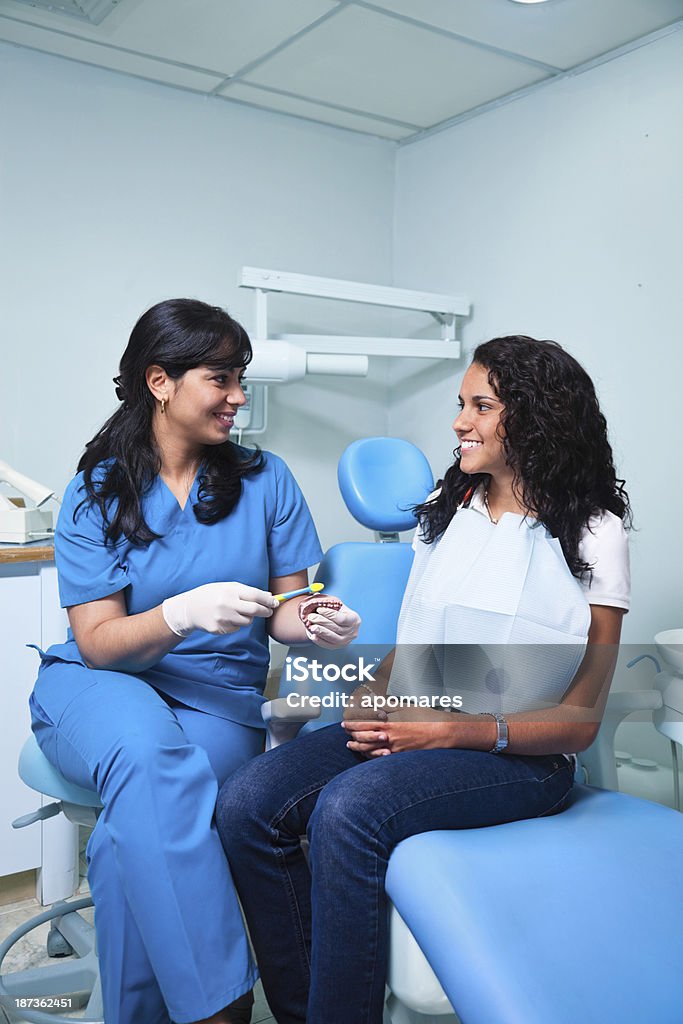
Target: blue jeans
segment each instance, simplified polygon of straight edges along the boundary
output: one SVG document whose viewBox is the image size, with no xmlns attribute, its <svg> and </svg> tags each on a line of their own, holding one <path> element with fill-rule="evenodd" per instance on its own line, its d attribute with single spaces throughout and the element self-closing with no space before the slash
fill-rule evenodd
<svg viewBox="0 0 683 1024">
<path fill-rule="evenodd" d="M 410 835 L 440 829 L 473 828 L 546 815 L 562 810 L 573 781 L 573 765 L 563 755 L 531 756 L 498 755 L 463 749 L 419 750 L 368 760 L 346 749 L 347 735 L 336 724 L 274 749 L 236 771 L 220 790 L 216 821 L 248 923 L 268 1002 L 279 1024 L 381 1024 L 387 960 L 387 902 L 383 885 L 392 848 Z M 304 856 L 300 836 L 309 836 L 309 859 Z"/>
</svg>

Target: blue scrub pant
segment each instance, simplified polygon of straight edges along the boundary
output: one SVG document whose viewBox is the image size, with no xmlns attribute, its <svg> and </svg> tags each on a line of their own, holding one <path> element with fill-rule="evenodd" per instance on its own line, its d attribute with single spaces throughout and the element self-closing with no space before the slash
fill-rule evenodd
<svg viewBox="0 0 683 1024">
<path fill-rule="evenodd" d="M 34 734 L 44 753 L 69 781 L 97 790 L 104 806 L 88 845 L 89 879 L 94 905 L 106 1024 L 184 1024 L 211 1016 L 251 988 L 256 977 L 233 884 L 213 819 L 218 786 L 236 769 L 262 750 L 263 732 L 201 712 L 160 696 L 151 686 L 134 675 L 90 669 L 78 664 L 53 661 L 43 664 L 31 701 Z"/>
</svg>

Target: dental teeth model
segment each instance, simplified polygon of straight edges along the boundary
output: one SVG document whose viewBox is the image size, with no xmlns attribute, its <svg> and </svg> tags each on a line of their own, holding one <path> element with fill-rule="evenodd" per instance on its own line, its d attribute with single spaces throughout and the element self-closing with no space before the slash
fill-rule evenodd
<svg viewBox="0 0 683 1024">
<path fill-rule="evenodd" d="M 316 624 L 310 621 L 310 616 L 318 611 L 321 607 L 328 607 L 337 610 L 341 607 L 341 601 L 332 597 L 319 597 L 316 594 L 299 605 L 298 613 L 306 628 L 310 630 L 310 626 Z"/>
</svg>

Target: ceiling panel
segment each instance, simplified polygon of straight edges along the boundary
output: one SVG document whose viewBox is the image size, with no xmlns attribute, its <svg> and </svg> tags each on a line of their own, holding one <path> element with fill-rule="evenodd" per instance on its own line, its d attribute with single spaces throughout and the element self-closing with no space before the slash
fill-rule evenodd
<svg viewBox="0 0 683 1024">
<path fill-rule="evenodd" d="M 503 0 L 372 0 L 374 5 L 495 46 L 565 69 L 594 58 L 683 17 L 683 0 L 551 0 L 546 4 L 518 4 Z"/>
<path fill-rule="evenodd" d="M 311 119 L 335 126 L 364 132 L 394 140 L 405 138 L 413 134 L 416 129 L 410 126 L 402 127 L 344 111 L 337 110 L 309 101 L 276 93 L 241 82 L 236 82 L 225 87 L 218 94 L 227 98 L 249 103 L 260 107 Z"/>
<path fill-rule="evenodd" d="M 15 43 L 69 58 L 156 81 L 198 91 L 211 92 L 221 81 L 222 77 L 157 61 L 144 57 L 100 46 L 95 43 L 79 39 L 68 34 L 60 34 L 0 17 L 0 38 Z"/>
<path fill-rule="evenodd" d="M 544 79 L 544 72 L 514 60 L 442 36 L 432 31 L 411 26 L 402 21 L 353 5 L 345 9 L 250 72 L 244 80 L 343 106 L 427 127 L 499 96 Z"/>
<path fill-rule="evenodd" d="M 683 0 L 550 0 L 546 4 L 518 5 L 505 0 L 55 0 L 62 4 L 94 11 L 114 6 L 99 26 L 47 6 L 47 0 L 0 0 L 0 39 L 167 84 L 205 92 L 220 90 L 223 97 L 397 140 L 546 79 L 551 72 L 545 65 L 565 69 L 582 63 L 683 18 Z"/>
<path fill-rule="evenodd" d="M 26 6 L 13 0 L 0 0 L 0 13 L 12 14 L 40 25 L 69 31 L 83 37 L 228 75 L 270 50 L 309 24 L 338 6 L 337 0 L 295 0 L 291 3 L 280 0 L 121 0 L 113 12 L 97 27 L 66 16 Z"/>
</svg>

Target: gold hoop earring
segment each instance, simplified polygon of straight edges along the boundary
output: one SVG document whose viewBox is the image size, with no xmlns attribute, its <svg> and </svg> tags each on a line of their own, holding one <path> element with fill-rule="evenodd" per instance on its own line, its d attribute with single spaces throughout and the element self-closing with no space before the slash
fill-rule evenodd
<svg viewBox="0 0 683 1024">
<path fill-rule="evenodd" d="M 165 414 L 166 408 L 166 398 L 162 398 L 161 401 L 160 406 L 161 404 L 161 410 L 160 410 L 162 415 Z"/>
</svg>

